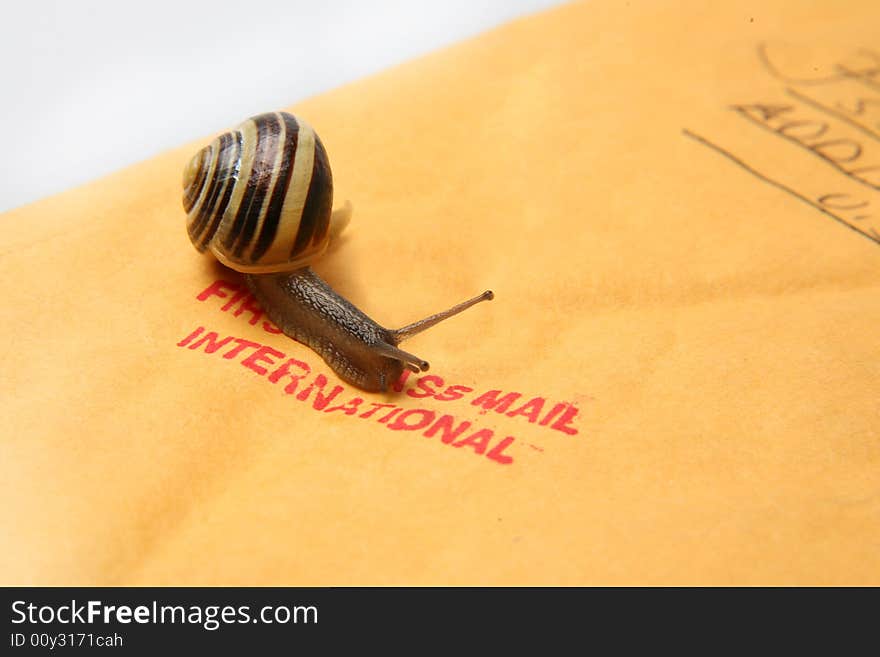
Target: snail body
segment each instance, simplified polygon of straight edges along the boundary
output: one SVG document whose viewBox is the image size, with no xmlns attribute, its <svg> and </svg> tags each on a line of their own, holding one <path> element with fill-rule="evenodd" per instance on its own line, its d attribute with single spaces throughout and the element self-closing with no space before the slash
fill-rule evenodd
<svg viewBox="0 0 880 657">
<path fill-rule="evenodd" d="M 215 139 L 191 159 L 183 174 L 183 203 L 187 216 L 187 233 L 198 252 L 210 251 L 224 264 L 246 275 L 247 284 L 270 318 L 285 334 L 311 347 L 343 380 L 368 391 L 386 391 L 406 368 L 416 372 L 428 370 L 428 362 L 397 348 L 400 342 L 481 301 L 494 298 L 490 290 L 439 314 L 395 330 L 382 327 L 337 293 L 310 269 L 309 264 L 319 257 L 350 220 L 351 205 L 332 211 L 333 186 L 329 160 L 319 137 L 308 124 L 285 112 L 257 115 Z"/>
</svg>

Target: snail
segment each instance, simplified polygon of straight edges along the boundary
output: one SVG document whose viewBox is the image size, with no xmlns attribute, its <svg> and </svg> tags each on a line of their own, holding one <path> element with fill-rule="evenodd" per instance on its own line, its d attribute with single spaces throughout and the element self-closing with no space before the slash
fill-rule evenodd
<svg viewBox="0 0 880 657">
<path fill-rule="evenodd" d="M 316 132 L 305 122 L 288 113 L 276 112 L 257 115 L 218 137 L 192 157 L 183 174 L 183 200 L 190 240 L 199 252 L 211 251 L 223 264 L 245 275 L 247 286 L 270 318 L 285 334 L 315 350 L 341 379 L 368 391 L 385 391 L 399 378 L 405 368 L 417 373 L 429 369 L 427 361 L 398 348 L 399 343 L 482 301 L 494 298 L 489 290 L 447 310 L 395 330 L 382 327 L 341 296 L 313 272 L 309 265 L 322 254 L 350 221 L 351 205 L 332 211 L 333 189 L 331 170 L 326 152 Z"/>
</svg>

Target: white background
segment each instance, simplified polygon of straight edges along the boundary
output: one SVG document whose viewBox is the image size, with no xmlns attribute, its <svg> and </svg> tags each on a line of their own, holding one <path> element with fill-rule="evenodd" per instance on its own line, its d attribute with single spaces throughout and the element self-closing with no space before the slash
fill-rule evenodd
<svg viewBox="0 0 880 657">
<path fill-rule="evenodd" d="M 559 0 L 437 0 L 357 2 L 353 0 L 167 1 L 130 2 L 101 0 L 34 1 L 0 0 L 0 124 L 3 130 L 4 154 L 0 161 L 0 212 L 82 183 L 195 138 L 226 128 L 253 114 L 282 107 L 491 28 L 510 19 L 557 4 Z"/>
</svg>

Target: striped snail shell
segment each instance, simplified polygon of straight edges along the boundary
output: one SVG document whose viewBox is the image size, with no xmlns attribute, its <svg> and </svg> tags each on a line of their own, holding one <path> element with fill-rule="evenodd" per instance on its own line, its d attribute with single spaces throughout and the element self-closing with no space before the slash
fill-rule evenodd
<svg viewBox="0 0 880 657">
<path fill-rule="evenodd" d="M 304 266 L 322 254 L 329 244 L 333 193 L 332 175 L 326 152 L 317 134 L 308 124 L 285 112 L 271 112 L 252 117 L 230 131 L 223 133 L 193 156 L 185 168 L 183 180 L 183 202 L 187 215 L 187 231 L 194 246 L 202 253 L 208 248 L 222 263 L 240 272 L 257 273 L 288 271 Z M 347 215 L 335 221 L 334 232 L 340 231 L 347 219 Z"/>
</svg>

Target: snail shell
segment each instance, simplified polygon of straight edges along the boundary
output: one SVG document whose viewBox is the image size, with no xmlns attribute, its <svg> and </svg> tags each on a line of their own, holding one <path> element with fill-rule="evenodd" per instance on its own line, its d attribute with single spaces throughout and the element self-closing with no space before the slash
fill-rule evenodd
<svg viewBox="0 0 880 657">
<path fill-rule="evenodd" d="M 222 263 L 240 272 L 255 273 L 289 271 L 305 266 L 324 252 L 329 244 L 333 191 L 332 176 L 326 152 L 317 134 L 307 123 L 285 112 L 272 112 L 252 117 L 232 130 L 220 135 L 195 155 L 185 168 L 183 180 L 183 202 L 187 215 L 187 231 L 194 246 L 202 253 L 208 248 Z"/>
</svg>

